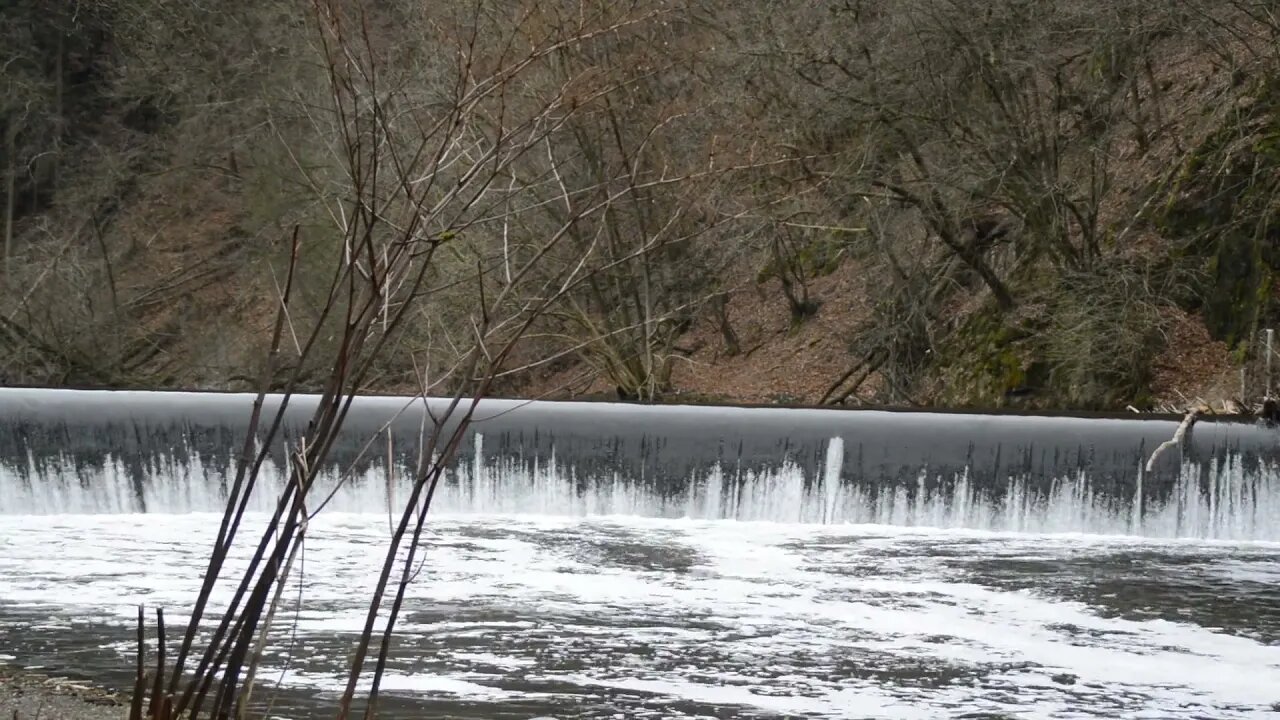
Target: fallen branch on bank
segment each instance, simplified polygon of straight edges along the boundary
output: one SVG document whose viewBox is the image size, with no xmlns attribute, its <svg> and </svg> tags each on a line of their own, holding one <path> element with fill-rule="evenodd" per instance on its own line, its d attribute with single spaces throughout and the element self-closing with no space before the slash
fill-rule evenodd
<svg viewBox="0 0 1280 720">
<path fill-rule="evenodd" d="M 1188 412 L 1170 440 L 1164 442 L 1154 450 L 1146 465 L 1146 471 L 1151 472 L 1158 457 L 1167 449 L 1181 445 L 1187 433 L 1202 413 L 1202 408 L 1196 407 Z"/>
</svg>

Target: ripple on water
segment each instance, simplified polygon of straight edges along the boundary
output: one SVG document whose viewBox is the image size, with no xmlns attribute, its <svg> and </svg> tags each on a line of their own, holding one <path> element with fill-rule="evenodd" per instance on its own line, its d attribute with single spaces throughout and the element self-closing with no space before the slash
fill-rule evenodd
<svg viewBox="0 0 1280 720">
<path fill-rule="evenodd" d="M 409 591 L 385 682 L 388 717 L 415 717 L 424 710 L 479 717 L 529 717 L 533 715 L 759 717 L 794 716 L 922 718 L 951 717 L 1249 717 L 1280 698 L 1280 649 L 1271 646 L 1280 627 L 1279 546 L 900 530 L 881 527 L 834 528 L 736 522 L 440 516 L 430 521 L 423 572 Z M 90 673 L 127 665 L 137 603 L 166 607 L 172 618 L 191 601 L 218 518 L 210 516 L 103 516 L 1 517 L 0 643 L 26 655 L 79 663 Z M 278 628 L 265 659 L 270 671 L 295 690 L 293 704 L 313 702 L 340 687 L 342 669 L 365 618 L 360 592 L 375 580 L 388 530 L 385 516 L 335 515 L 313 522 L 299 580 L 303 606 L 286 614 L 297 626 Z"/>
</svg>

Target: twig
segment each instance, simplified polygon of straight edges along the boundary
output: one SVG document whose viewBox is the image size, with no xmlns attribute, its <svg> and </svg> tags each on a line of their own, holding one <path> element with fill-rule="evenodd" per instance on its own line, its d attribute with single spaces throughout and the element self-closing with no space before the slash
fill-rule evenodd
<svg viewBox="0 0 1280 720">
<path fill-rule="evenodd" d="M 142 710 L 145 688 L 145 621 L 144 606 L 138 605 L 137 632 L 136 671 L 135 686 L 130 709 L 129 720 L 142 720 Z"/>
<path fill-rule="evenodd" d="M 159 718 L 168 719 L 165 700 L 166 695 L 163 693 L 166 656 L 166 638 L 163 608 L 156 608 L 157 624 L 157 653 L 155 677 L 153 681 L 153 688 L 147 713 L 148 717 L 154 720 Z"/>
</svg>

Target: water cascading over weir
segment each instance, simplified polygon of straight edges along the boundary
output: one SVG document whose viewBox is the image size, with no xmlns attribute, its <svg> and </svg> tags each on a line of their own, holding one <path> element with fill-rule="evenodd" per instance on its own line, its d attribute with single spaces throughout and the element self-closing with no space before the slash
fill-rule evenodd
<svg viewBox="0 0 1280 720">
<path fill-rule="evenodd" d="M 1073 532 L 1280 541 L 1280 429 L 1243 419 L 1203 418 L 1182 446 L 1163 453 L 1149 474 L 1142 468 L 1156 446 L 1173 436 L 1180 417 L 1071 417 L 1004 414 L 609 404 L 589 402 L 532 402 L 484 400 L 432 509 L 446 513 L 614 514 L 815 523 L 861 523 L 1039 532 Z M 0 514 L 219 512 L 247 426 L 253 394 L 0 389 Z M 328 470 L 331 485 L 347 473 L 329 507 L 343 512 L 385 512 L 400 491 L 421 445 L 424 409 L 422 399 L 366 397 L 355 400 Z M 269 508 L 285 471 L 283 440 L 278 440 L 253 506 Z M 296 438 L 315 408 L 315 396 L 294 396 L 288 406 L 285 435 Z M 281 399 L 270 395 L 265 409 L 269 418 Z"/>
</svg>

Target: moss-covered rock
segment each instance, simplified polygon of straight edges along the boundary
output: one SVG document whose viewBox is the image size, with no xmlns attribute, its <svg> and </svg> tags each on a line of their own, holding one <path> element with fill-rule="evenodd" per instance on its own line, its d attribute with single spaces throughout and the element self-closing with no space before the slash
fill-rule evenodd
<svg viewBox="0 0 1280 720">
<path fill-rule="evenodd" d="M 972 314 L 938 346 L 933 369 L 937 376 L 941 404 L 959 406 L 1003 406 L 1012 393 L 1028 388 L 1031 371 L 1035 364 L 1035 332 L 1042 323 L 1038 320 L 1019 321 L 993 308 L 985 308 Z"/>
</svg>

